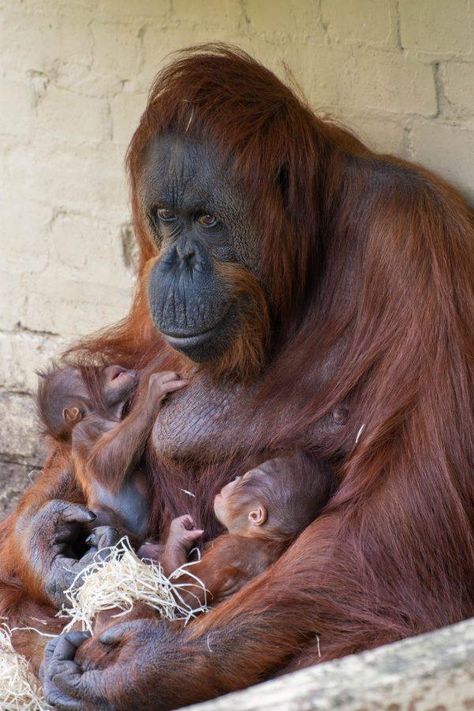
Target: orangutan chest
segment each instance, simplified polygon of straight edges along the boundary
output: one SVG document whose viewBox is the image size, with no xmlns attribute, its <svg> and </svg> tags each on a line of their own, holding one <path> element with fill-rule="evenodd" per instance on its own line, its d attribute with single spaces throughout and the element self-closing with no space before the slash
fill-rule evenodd
<svg viewBox="0 0 474 711">
<path fill-rule="evenodd" d="M 302 405 L 297 402 L 285 402 L 285 408 L 256 406 L 253 391 L 242 386 L 226 389 L 201 382 L 175 393 L 159 412 L 152 433 L 152 446 L 161 456 L 177 460 L 188 459 L 204 462 L 217 462 L 249 454 L 249 447 L 253 453 L 267 450 L 270 443 L 272 449 L 278 450 L 279 433 L 284 433 L 288 422 L 296 421 Z M 324 454 L 345 454 L 353 445 L 352 426 L 348 408 L 342 405 L 299 433 L 294 431 L 292 437 L 292 446 L 304 448 L 320 448 Z"/>
<path fill-rule="evenodd" d="M 208 388 L 200 384 L 190 386 L 185 390 L 175 393 L 159 412 L 152 433 L 152 445 L 162 456 L 179 459 L 188 458 L 225 459 L 242 441 L 242 447 L 246 438 L 241 436 L 247 419 L 246 404 L 248 399 L 242 389 Z"/>
</svg>

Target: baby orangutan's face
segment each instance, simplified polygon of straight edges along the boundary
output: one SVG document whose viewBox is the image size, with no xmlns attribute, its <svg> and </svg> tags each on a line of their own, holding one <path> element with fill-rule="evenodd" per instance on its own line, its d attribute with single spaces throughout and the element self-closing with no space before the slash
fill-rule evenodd
<svg viewBox="0 0 474 711">
<path fill-rule="evenodd" d="M 243 476 L 239 476 L 224 486 L 214 499 L 214 512 L 218 520 L 230 533 L 248 536 L 254 536 L 260 528 L 265 525 L 267 518 L 267 509 L 259 500 L 259 478 L 265 475 L 257 468 L 246 472 Z"/>
<path fill-rule="evenodd" d="M 102 390 L 105 404 L 111 407 L 123 401 L 132 394 L 137 385 L 138 379 L 137 371 L 131 369 L 127 369 L 117 365 L 112 365 L 104 368 L 102 376 Z"/>
<path fill-rule="evenodd" d="M 79 369 L 71 368 L 66 368 L 54 375 L 54 379 L 56 398 L 53 402 L 53 407 L 60 411 L 70 438 L 73 429 L 85 416 L 96 411 L 90 389 Z M 100 388 L 102 403 L 105 408 L 107 417 L 121 418 L 126 404 L 133 394 L 138 382 L 138 375 L 135 370 L 127 369 L 117 365 L 112 365 L 100 369 Z"/>
</svg>

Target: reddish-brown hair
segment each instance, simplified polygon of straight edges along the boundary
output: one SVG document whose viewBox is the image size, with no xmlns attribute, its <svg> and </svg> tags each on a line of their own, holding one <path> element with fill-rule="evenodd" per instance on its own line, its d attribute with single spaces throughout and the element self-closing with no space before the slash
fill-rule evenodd
<svg viewBox="0 0 474 711">
<path fill-rule="evenodd" d="M 264 419 L 256 422 L 247 451 L 275 450 L 301 441 L 302 434 L 344 400 L 350 402 L 350 420 L 345 441 L 329 440 L 320 453 L 329 458 L 338 457 L 341 483 L 326 512 L 337 519 L 338 559 L 351 558 L 352 576 L 373 575 L 375 593 L 398 617 L 399 629 L 416 614 L 423 619 L 420 630 L 474 613 L 467 582 L 474 569 L 472 468 L 474 460 L 474 247 L 472 213 L 459 194 L 439 178 L 419 167 L 393 158 L 374 155 L 347 131 L 318 119 L 306 104 L 268 70 L 239 50 L 213 45 L 182 52 L 158 76 L 128 154 L 135 228 L 141 251 L 140 275 L 155 252 L 140 205 L 139 187 L 144 151 L 151 137 L 167 132 L 187 133 L 212 144 L 247 195 L 249 207 L 261 238 L 262 264 L 271 290 L 269 304 L 272 326 L 279 329 L 280 342 L 257 392 L 255 406 L 268 413 L 284 411 L 292 401 L 291 413 L 275 432 Z M 116 341 L 100 337 L 93 346 L 99 351 L 120 354 L 134 335 L 134 359 L 154 350 L 173 358 L 151 328 L 143 298 L 144 280 L 140 278 L 137 300 Z M 362 614 L 371 593 L 366 590 L 363 599 L 354 594 L 352 615 Z M 218 481 L 230 476 L 222 466 L 202 476 Z M 334 585 L 348 585 L 343 572 Z M 356 447 L 355 434 L 363 425 L 363 432 Z M 170 502 L 174 494 L 161 483 Z"/>
<path fill-rule="evenodd" d="M 356 150 L 365 151 L 357 139 L 335 127 L 330 128 L 316 117 L 302 100 L 298 98 L 267 69 L 238 49 L 214 44 L 177 53 L 175 60 L 158 74 L 151 90 L 148 105 L 129 146 L 127 162 L 130 179 L 134 229 L 140 247 L 139 278 L 134 304 L 130 316 L 101 337 L 83 341 L 86 349 L 106 356 L 132 358 L 134 363 L 163 350 L 163 343 L 152 326 L 147 305 L 145 276 L 157 254 L 141 204 L 140 189 L 145 151 L 151 138 L 167 133 L 184 134 L 210 143 L 225 166 L 229 167 L 236 184 L 247 197 L 247 208 L 261 242 L 261 261 L 264 283 L 271 286 L 269 297 L 273 324 L 285 333 L 294 327 L 296 314 L 300 316 L 321 267 L 319 187 L 323 183 L 325 193 L 330 196 L 331 186 L 322 179 L 325 158 L 332 140 L 346 143 Z"/>
<path fill-rule="evenodd" d="M 80 364 L 77 365 L 77 373 L 82 380 L 87 392 L 87 399 L 73 390 L 75 381 L 70 378 L 74 370 L 71 366 L 53 362 L 47 369 L 37 372 L 39 377 L 36 398 L 36 409 L 42 435 L 50 436 L 59 443 L 70 441 L 71 427 L 64 421 L 63 412 L 64 407 L 81 406 L 111 420 L 111 416 L 103 397 L 103 372 L 104 366 Z"/>
<path fill-rule="evenodd" d="M 137 294 L 129 316 L 120 325 L 82 344 L 84 355 L 99 354 L 110 362 L 180 369 L 184 359 L 165 345 L 152 323 L 146 301 L 146 272 L 156 254 L 141 207 L 139 191 L 144 152 L 152 136 L 171 132 L 210 142 L 245 195 L 261 245 L 261 261 L 268 292 L 268 317 L 273 339 L 248 415 L 252 427 L 234 427 L 235 457 L 213 462 L 203 450 L 201 462 L 173 462 L 155 451 L 149 459 L 157 480 L 155 508 L 168 519 L 190 505 L 183 489 L 195 492 L 195 519 L 211 532 L 210 503 L 215 492 L 237 472 L 280 450 L 302 447 L 333 464 L 339 485 L 322 516 L 301 535 L 276 566 L 190 627 L 186 633 L 196 646 L 212 632 L 213 644 L 223 643 L 222 654 L 195 653 L 200 664 L 189 685 L 183 685 L 181 667 L 174 683 L 169 668 L 159 684 L 173 701 L 191 701 L 257 681 L 281 668 L 304 647 L 301 663 L 327 659 L 473 616 L 474 522 L 474 233 L 472 213 L 460 195 L 440 178 L 408 162 L 372 153 L 348 132 L 316 117 L 305 103 L 269 71 L 240 50 L 214 45 L 183 51 L 158 76 L 128 154 L 134 226 L 141 251 Z M 313 429 L 341 403 L 349 405 L 349 419 L 339 433 L 313 443 Z M 321 634 L 321 658 L 316 651 L 315 633 Z M 248 346 L 238 349 L 238 358 L 248 358 Z"/>
</svg>

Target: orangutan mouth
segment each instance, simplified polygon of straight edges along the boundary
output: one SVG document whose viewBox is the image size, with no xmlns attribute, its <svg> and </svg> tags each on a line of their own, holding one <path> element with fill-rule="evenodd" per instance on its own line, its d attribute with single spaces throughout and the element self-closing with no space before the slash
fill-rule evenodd
<svg viewBox="0 0 474 711">
<path fill-rule="evenodd" d="M 191 333 L 183 331 L 180 332 L 176 331 L 170 333 L 162 330 L 162 334 L 170 345 L 175 348 L 180 349 L 192 347 L 201 345 L 209 341 L 215 336 L 217 336 L 224 332 L 232 319 L 233 310 L 231 306 L 225 313 L 221 319 L 211 327 L 197 333 Z"/>
</svg>

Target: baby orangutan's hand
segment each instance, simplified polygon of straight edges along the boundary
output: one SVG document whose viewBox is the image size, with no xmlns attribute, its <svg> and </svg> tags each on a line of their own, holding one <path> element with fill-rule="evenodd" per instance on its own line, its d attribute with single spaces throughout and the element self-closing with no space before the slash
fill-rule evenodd
<svg viewBox="0 0 474 711">
<path fill-rule="evenodd" d="M 170 527 L 166 544 L 167 547 L 184 549 L 187 552 L 197 540 L 201 537 L 203 530 L 194 528 L 196 527 L 192 518 L 188 513 L 172 520 Z"/>
<path fill-rule="evenodd" d="M 164 371 L 162 372 L 152 373 L 149 378 L 148 385 L 148 398 L 156 404 L 162 402 L 168 394 L 180 389 L 188 384 L 188 381 L 180 377 L 176 372 L 170 371 Z"/>
<path fill-rule="evenodd" d="M 162 564 L 165 574 L 169 576 L 174 571 L 186 563 L 188 554 L 194 543 L 201 537 L 203 530 L 195 528 L 194 522 L 191 515 L 187 514 L 172 520 L 166 542 L 162 560 Z"/>
</svg>

